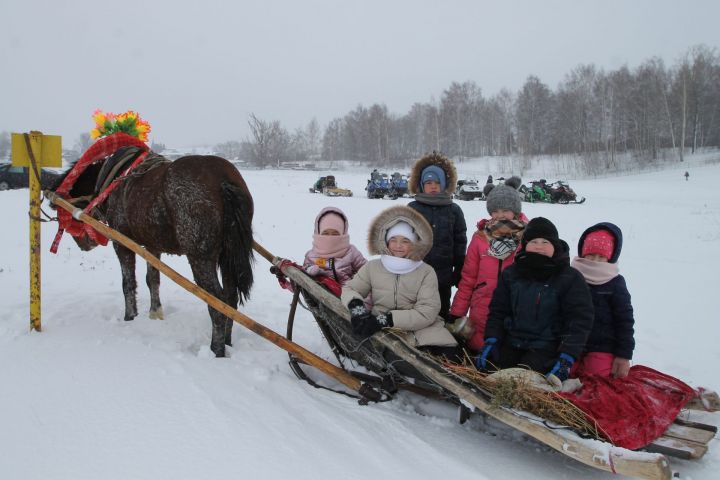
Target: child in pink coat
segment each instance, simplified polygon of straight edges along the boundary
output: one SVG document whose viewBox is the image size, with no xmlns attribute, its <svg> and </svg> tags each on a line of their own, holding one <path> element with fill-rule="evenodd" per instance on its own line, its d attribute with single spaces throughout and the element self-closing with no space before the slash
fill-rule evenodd
<svg viewBox="0 0 720 480">
<path fill-rule="evenodd" d="M 315 219 L 315 225 L 313 237 L 313 248 L 306 253 L 303 266 L 306 272 L 312 276 L 325 276 L 333 279 L 342 285 L 354 276 L 357 272 L 367 261 L 357 248 L 350 243 L 348 232 L 348 223 L 346 215 L 339 208 L 327 207 L 322 209 Z"/>
<path fill-rule="evenodd" d="M 479 351 L 483 345 L 485 329 L 491 299 L 502 271 L 513 263 L 515 254 L 519 250 L 522 233 L 528 221 L 527 217 L 521 212 L 521 198 L 517 190 L 521 183 L 520 177 L 512 177 L 504 184 L 493 188 L 487 198 L 487 209 L 491 217 L 478 222 L 477 231 L 473 234 L 465 259 L 459 284 L 450 309 L 450 321 L 469 315 L 468 319 L 473 332 L 466 345 L 473 351 Z"/>
</svg>

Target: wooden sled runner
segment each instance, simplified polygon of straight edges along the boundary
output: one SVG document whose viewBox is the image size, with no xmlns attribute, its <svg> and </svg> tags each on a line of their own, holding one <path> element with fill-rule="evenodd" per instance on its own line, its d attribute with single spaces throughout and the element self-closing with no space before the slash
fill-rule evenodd
<svg viewBox="0 0 720 480">
<path fill-rule="evenodd" d="M 354 360 L 376 375 L 375 385 L 390 396 L 398 389 L 404 388 L 446 399 L 492 417 L 504 424 L 527 435 L 567 456 L 592 467 L 608 472 L 637 478 L 657 480 L 671 479 L 673 475 L 668 455 L 690 460 L 700 458 L 708 450 L 708 444 L 716 435 L 717 427 L 688 421 L 678 418 L 663 435 L 642 451 L 636 451 L 614 446 L 608 442 L 582 437 L 572 430 L 559 425 L 551 425 L 548 421 L 533 415 L 494 404 L 490 393 L 447 368 L 435 358 L 409 345 L 400 335 L 388 330 L 379 332 L 366 340 L 359 339 L 351 332 L 348 309 L 332 294 L 292 263 L 260 251 L 292 284 L 295 296 L 288 326 L 288 337 L 292 332 L 292 320 L 297 299 L 302 296 L 304 304 L 312 314 L 341 364 L 344 358 Z M 362 374 L 367 382 L 372 375 Z"/>
</svg>

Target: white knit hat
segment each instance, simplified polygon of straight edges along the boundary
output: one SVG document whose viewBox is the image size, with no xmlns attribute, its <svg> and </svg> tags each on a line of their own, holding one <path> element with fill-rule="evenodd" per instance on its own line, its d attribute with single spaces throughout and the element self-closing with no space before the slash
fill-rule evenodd
<svg viewBox="0 0 720 480">
<path fill-rule="evenodd" d="M 385 238 L 387 243 L 393 236 L 401 236 L 406 238 L 414 243 L 417 242 L 418 238 L 411 225 L 404 221 L 400 221 L 387 230 Z"/>
</svg>

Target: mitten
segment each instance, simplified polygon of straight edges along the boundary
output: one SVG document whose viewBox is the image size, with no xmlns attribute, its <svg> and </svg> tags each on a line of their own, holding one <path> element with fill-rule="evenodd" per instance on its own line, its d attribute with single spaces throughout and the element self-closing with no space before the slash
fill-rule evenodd
<svg viewBox="0 0 720 480">
<path fill-rule="evenodd" d="M 376 316 L 371 314 L 356 321 L 353 325 L 353 329 L 354 333 L 364 338 L 366 338 L 385 327 L 393 327 L 392 315 L 388 312 L 387 314 L 380 314 Z"/>
<path fill-rule="evenodd" d="M 479 355 L 475 357 L 475 365 L 477 369 L 482 370 L 487 370 L 488 360 L 489 358 L 492 363 L 497 363 L 498 358 L 497 351 L 495 347 L 497 343 L 497 338 L 493 337 L 485 339 L 485 342 Z"/>
<path fill-rule="evenodd" d="M 560 353 L 560 354 L 553 367 L 551 370 L 546 376 L 554 375 L 562 381 L 568 380 L 569 376 L 570 370 L 575 361 L 574 357 L 565 353 Z"/>
<path fill-rule="evenodd" d="M 360 335 L 365 329 L 365 323 L 372 322 L 373 318 L 370 312 L 366 309 L 363 301 L 359 299 L 355 298 L 348 303 L 348 307 L 351 317 L 351 326 L 354 333 Z"/>
</svg>

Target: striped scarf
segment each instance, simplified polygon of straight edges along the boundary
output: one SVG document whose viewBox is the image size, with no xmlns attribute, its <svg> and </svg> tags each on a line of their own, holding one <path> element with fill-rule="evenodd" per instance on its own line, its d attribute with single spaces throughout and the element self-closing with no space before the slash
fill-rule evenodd
<svg viewBox="0 0 720 480">
<path fill-rule="evenodd" d="M 488 240 L 489 246 L 487 253 L 491 256 L 500 260 L 503 260 L 510 256 L 517 248 L 520 242 L 525 225 L 522 221 L 515 219 L 508 220 L 502 219 L 500 220 L 491 220 L 485 224 L 484 232 Z"/>
</svg>

